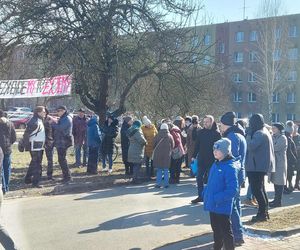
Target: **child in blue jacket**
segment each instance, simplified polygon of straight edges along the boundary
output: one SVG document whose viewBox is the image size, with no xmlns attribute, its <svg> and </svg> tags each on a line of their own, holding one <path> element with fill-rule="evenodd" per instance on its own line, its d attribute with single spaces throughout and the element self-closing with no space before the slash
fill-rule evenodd
<svg viewBox="0 0 300 250">
<path fill-rule="evenodd" d="M 238 191 L 238 177 L 239 161 L 236 161 L 232 155 L 231 150 L 231 140 L 224 138 L 219 140 L 215 143 L 213 152 L 216 160 L 212 166 L 210 171 L 207 185 L 204 191 L 204 209 L 210 212 L 210 219 L 214 237 L 214 250 L 221 250 L 223 246 L 225 250 L 229 250 L 234 249 L 234 240 L 231 225 L 230 215 L 231 215 L 234 198 Z"/>
</svg>

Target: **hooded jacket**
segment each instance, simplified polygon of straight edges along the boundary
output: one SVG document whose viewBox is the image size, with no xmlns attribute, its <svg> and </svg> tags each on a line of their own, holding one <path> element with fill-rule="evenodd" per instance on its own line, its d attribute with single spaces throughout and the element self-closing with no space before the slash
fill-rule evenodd
<svg viewBox="0 0 300 250">
<path fill-rule="evenodd" d="M 175 145 L 174 148 L 179 148 L 180 152 L 182 152 L 182 155 L 186 153 L 185 152 L 182 142 L 181 131 L 177 126 L 173 126 L 170 130 L 170 134 L 172 135 Z"/>
<path fill-rule="evenodd" d="M 128 157 L 129 143 L 129 139 L 127 135 L 127 132 L 130 127 L 130 124 L 129 126 L 128 121 L 124 121 L 122 124 L 121 131 L 121 143 L 122 155 L 122 159 L 124 164 L 127 163 Z"/>
<path fill-rule="evenodd" d="M 146 144 L 146 140 L 143 135 L 142 130 L 133 126 L 131 126 L 130 130 L 129 128 L 127 133 L 129 140 L 130 144 L 129 142 L 128 158 L 128 162 L 133 163 L 141 164 L 143 162 L 144 158 L 144 148 Z"/>
<path fill-rule="evenodd" d="M 11 154 L 12 151 L 11 146 L 16 140 L 16 132 L 13 123 L 9 121 L 6 117 L 1 117 L 0 120 L 0 147 L 2 148 L 3 154 Z"/>
<path fill-rule="evenodd" d="M 116 119 L 114 119 L 110 125 L 108 125 L 108 121 L 106 121 L 103 128 L 103 133 L 102 146 L 102 153 L 105 154 L 113 154 L 115 139 L 117 136 L 119 131 L 118 130 L 118 120 Z"/>
<path fill-rule="evenodd" d="M 59 119 L 57 124 L 55 123 L 52 124 L 52 126 L 54 130 L 54 146 L 57 148 L 68 148 L 73 145 L 72 126 L 72 118 L 69 116 L 68 112 L 65 112 Z"/>
<path fill-rule="evenodd" d="M 101 134 L 98 123 L 97 118 L 98 117 L 94 116 L 88 121 L 87 126 L 87 143 L 88 147 L 100 147 L 101 143 Z"/>
<path fill-rule="evenodd" d="M 157 133 L 157 131 L 156 127 L 152 124 L 148 127 L 144 125 L 141 128 L 144 136 L 147 142 L 146 146 L 145 147 L 145 156 L 149 157 L 150 159 L 152 156 L 153 148 L 154 148 L 153 144 L 153 140 Z"/>
</svg>

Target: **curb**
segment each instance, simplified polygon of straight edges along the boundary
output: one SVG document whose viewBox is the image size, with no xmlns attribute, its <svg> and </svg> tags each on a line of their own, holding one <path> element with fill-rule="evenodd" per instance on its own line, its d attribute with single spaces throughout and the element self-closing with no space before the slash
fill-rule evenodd
<svg viewBox="0 0 300 250">
<path fill-rule="evenodd" d="M 300 233 L 300 225 L 297 225 L 295 226 L 279 230 L 271 231 L 271 230 L 255 228 L 248 226 L 244 226 L 244 227 L 247 233 L 248 232 L 252 234 L 255 234 L 263 236 L 267 236 L 272 238 L 274 237 L 278 237 L 282 236 L 283 237 L 287 237 L 295 234 Z"/>
</svg>

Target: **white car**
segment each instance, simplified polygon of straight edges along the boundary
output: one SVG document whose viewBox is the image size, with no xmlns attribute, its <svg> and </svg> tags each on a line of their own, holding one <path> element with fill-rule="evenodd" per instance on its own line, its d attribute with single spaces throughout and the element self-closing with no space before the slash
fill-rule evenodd
<svg viewBox="0 0 300 250">
<path fill-rule="evenodd" d="M 9 117 L 13 115 L 20 114 L 20 115 L 23 114 L 31 114 L 33 113 L 31 108 L 25 107 L 12 107 L 11 109 L 10 107 L 6 113 L 8 114 L 8 118 Z"/>
</svg>

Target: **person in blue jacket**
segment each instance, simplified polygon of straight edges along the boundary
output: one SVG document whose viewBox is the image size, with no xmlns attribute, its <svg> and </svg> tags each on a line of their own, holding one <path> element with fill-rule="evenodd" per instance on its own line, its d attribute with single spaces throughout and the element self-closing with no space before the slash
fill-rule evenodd
<svg viewBox="0 0 300 250">
<path fill-rule="evenodd" d="M 240 168 L 238 171 L 238 179 L 239 189 L 237 194 L 234 200 L 232 213 L 231 217 L 232 227 L 234 238 L 235 246 L 239 246 L 244 243 L 243 234 L 243 228 L 241 220 L 241 212 L 240 191 L 240 187 L 244 184 L 245 180 L 245 160 L 247 148 L 247 145 L 245 137 L 245 132 L 243 128 L 239 124 L 235 124 L 235 120 L 236 116 L 234 112 L 226 112 L 221 118 L 221 128 L 222 136 L 229 139 L 231 142 L 231 150 L 232 154 L 240 163 Z"/>
<path fill-rule="evenodd" d="M 213 231 L 214 243 L 214 250 L 221 250 L 224 244 L 224 249 L 229 250 L 234 249 L 234 241 L 230 218 L 232 211 L 234 199 L 238 191 L 238 170 L 240 167 L 240 162 L 233 157 L 231 151 L 231 142 L 228 138 L 223 138 L 214 143 L 213 149 L 213 153 L 216 160 L 210 169 L 207 186 L 205 188 L 203 193 L 204 201 L 204 210 L 209 211 L 210 215 L 211 226 Z"/>
<path fill-rule="evenodd" d="M 101 143 L 101 134 L 98 123 L 98 116 L 95 115 L 88 121 L 87 126 L 87 139 L 88 153 L 88 157 L 87 174 L 93 174 L 97 175 L 98 173 L 97 169 L 99 158 L 99 150 Z"/>
</svg>

